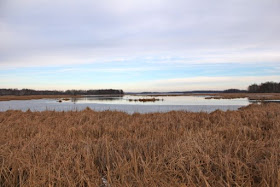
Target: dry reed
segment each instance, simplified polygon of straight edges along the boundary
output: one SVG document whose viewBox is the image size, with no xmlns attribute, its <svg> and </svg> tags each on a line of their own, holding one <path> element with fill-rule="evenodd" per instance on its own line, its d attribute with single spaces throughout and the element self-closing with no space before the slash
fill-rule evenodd
<svg viewBox="0 0 280 187">
<path fill-rule="evenodd" d="M 0 186 L 144 186 L 273 186 L 280 186 L 280 104 L 271 104 L 252 105 L 237 111 L 231 111 L 223 112 L 219 110 L 211 113 L 174 112 L 129 115 L 125 113 L 108 111 L 102 112 L 96 112 L 89 109 L 83 111 L 57 112 L 52 111 L 38 112 L 30 112 L 14 111 L 0 112 Z"/>
<path fill-rule="evenodd" d="M 265 100 L 280 100 L 280 93 L 221 93 L 217 94 L 207 94 L 211 96 L 205 98 L 208 99 L 232 99 L 243 98 L 247 98 L 251 100 L 260 100 L 258 101 Z"/>
<path fill-rule="evenodd" d="M 82 96 L 76 95 L 78 96 L 68 95 L 28 95 L 26 96 L 0 96 L 0 101 L 4 101 L 17 100 L 24 100 L 41 99 L 57 99 L 64 98 L 64 100 L 67 99 L 69 100 L 71 98 L 78 98 Z"/>
</svg>

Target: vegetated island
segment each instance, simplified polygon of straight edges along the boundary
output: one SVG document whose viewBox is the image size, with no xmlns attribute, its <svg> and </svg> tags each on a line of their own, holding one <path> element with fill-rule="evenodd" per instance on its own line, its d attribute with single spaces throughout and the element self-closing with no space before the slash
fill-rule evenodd
<svg viewBox="0 0 280 187">
<path fill-rule="evenodd" d="M 229 111 L 223 112 L 218 110 L 212 113 L 198 112 L 200 113 L 176 111 L 165 113 L 135 114 L 131 115 L 122 112 L 110 111 L 96 112 L 89 109 L 81 111 L 57 112 L 53 111 L 35 112 L 10 111 L 0 112 L 0 186 L 179 186 L 279 186 L 280 150 L 279 142 L 280 132 L 280 105 L 275 103 L 267 104 L 253 104 L 236 111 Z"/>
<path fill-rule="evenodd" d="M 151 98 L 141 98 L 139 99 L 129 99 L 129 102 L 150 102 L 163 101 L 163 99 Z"/>
<path fill-rule="evenodd" d="M 18 90 L 20 89 L 0 89 L 0 101 L 19 100 L 39 99 L 50 98 L 58 99 L 63 100 L 67 100 L 71 98 L 75 98 L 80 97 L 83 95 L 122 95 L 124 94 L 123 90 L 110 89 L 90 90 L 68 90 L 64 91 L 50 90 L 40 90 L 24 89 Z"/>
</svg>

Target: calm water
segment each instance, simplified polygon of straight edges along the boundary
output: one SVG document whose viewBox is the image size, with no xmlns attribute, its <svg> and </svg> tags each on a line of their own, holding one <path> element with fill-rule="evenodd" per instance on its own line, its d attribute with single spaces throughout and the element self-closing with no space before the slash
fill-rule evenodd
<svg viewBox="0 0 280 187">
<path fill-rule="evenodd" d="M 27 100 L 15 101 L 6 101 L 0 102 L 0 111 L 13 110 L 21 110 L 25 111 L 29 109 L 32 111 L 37 111 L 52 110 L 61 111 L 78 110 L 82 110 L 88 107 L 92 109 L 97 111 L 112 110 L 123 111 L 131 114 L 136 112 L 140 113 L 159 112 L 166 112 L 174 110 L 179 110 L 197 112 L 203 111 L 206 112 L 210 112 L 214 111 L 218 109 L 226 111 L 227 110 L 236 110 L 241 107 L 249 105 L 250 101 L 246 98 L 238 99 L 223 99 L 219 100 L 213 99 L 205 99 L 206 96 L 166 96 L 154 97 L 161 101 L 149 102 L 142 102 L 130 101 L 132 100 L 144 98 L 153 98 L 148 96 L 134 96 L 126 95 L 122 97 L 94 96 L 87 96 L 80 98 L 72 99 L 68 101 L 58 102 L 58 100 L 52 99 Z"/>
</svg>

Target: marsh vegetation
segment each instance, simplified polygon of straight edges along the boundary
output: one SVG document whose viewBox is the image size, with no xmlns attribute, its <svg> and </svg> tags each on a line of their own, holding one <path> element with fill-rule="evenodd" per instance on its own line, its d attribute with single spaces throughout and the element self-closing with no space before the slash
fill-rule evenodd
<svg viewBox="0 0 280 187">
<path fill-rule="evenodd" d="M 210 113 L 175 112 L 142 114 L 135 114 L 131 115 L 121 112 L 106 111 L 102 112 L 96 112 L 89 109 L 82 111 L 56 112 L 52 111 L 36 112 L 8 111 L 0 113 L 0 186 L 102 186 L 105 180 L 111 186 L 280 186 L 280 147 L 279 143 L 280 131 L 280 105 L 273 103 L 269 104 L 251 105 L 236 111 L 217 111 Z"/>
<path fill-rule="evenodd" d="M 250 100 L 255 100 L 259 101 L 268 100 L 280 100 L 280 93 L 220 93 L 216 94 L 208 94 L 209 96 L 204 99 L 231 99 L 244 98 L 248 98 Z"/>
<path fill-rule="evenodd" d="M 145 98 L 133 99 L 129 99 L 129 102 L 150 102 L 163 101 L 163 99 L 153 98 L 155 97 L 151 98 Z"/>
<path fill-rule="evenodd" d="M 64 100 L 68 100 L 68 99 L 70 100 L 72 98 L 79 98 L 82 96 L 76 95 L 77 96 L 71 95 L 32 95 L 20 96 L 9 95 L 5 96 L 0 96 L 0 101 L 4 101 L 19 100 L 28 100 L 45 99 L 59 99 L 59 100 L 63 98 Z"/>
</svg>

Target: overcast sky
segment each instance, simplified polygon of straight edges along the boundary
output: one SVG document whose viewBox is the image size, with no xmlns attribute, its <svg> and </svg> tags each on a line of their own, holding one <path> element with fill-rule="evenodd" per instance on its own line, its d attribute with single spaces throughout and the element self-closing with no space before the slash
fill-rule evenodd
<svg viewBox="0 0 280 187">
<path fill-rule="evenodd" d="M 249 84 L 267 81 L 280 81 L 280 0 L 274 0 L 163 0 L 57 0 L 0 0 L 0 87 L 5 88 L 62 89 L 88 89 L 111 88 L 123 89 L 127 91 L 163 91 L 196 90 L 236 88 L 245 89 Z"/>
</svg>

